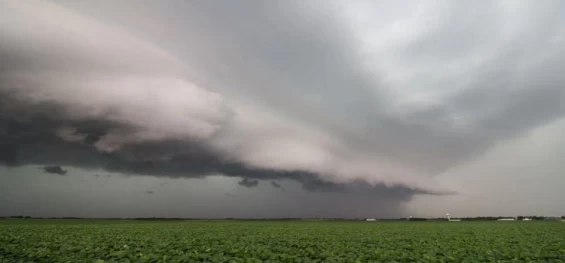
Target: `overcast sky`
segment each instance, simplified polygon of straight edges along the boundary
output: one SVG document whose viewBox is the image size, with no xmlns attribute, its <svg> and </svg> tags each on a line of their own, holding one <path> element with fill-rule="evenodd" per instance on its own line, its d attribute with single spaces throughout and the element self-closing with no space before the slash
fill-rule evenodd
<svg viewBox="0 0 565 263">
<path fill-rule="evenodd" d="M 0 213 L 5 215 L 123 217 L 351 217 L 440 216 L 446 213 L 462 216 L 536 214 L 565 215 L 565 164 L 565 73 L 565 1 L 266 1 L 65 1 L 0 1 Z"/>
</svg>

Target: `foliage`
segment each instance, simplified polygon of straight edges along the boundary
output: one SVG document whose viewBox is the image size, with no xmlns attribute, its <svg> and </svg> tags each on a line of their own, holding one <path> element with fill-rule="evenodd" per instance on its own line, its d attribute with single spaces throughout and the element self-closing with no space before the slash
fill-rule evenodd
<svg viewBox="0 0 565 263">
<path fill-rule="evenodd" d="M 95 262 L 99 263 L 116 262 L 291 262 L 296 263 L 319 262 L 565 262 L 565 224 L 561 222 L 406 222 L 288 221 L 178 221 L 168 222 L 144 221 L 49 220 L 13 220 L 0 220 L 0 262 Z"/>
</svg>

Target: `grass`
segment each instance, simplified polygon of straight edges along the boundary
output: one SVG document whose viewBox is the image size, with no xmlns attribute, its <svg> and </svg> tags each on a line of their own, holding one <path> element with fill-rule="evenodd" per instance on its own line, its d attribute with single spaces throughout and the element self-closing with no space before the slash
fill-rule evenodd
<svg viewBox="0 0 565 263">
<path fill-rule="evenodd" d="M 138 221 L 54 220 L 0 220 L 0 262 L 545 262 L 565 262 L 565 224 L 560 222 L 377 222 L 331 221 L 308 222 L 296 221 L 170 221 L 164 222 Z"/>
</svg>

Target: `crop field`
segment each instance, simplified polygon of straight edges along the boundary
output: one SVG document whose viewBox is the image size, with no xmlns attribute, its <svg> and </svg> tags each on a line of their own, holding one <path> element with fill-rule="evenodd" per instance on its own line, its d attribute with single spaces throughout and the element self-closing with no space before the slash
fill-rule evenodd
<svg viewBox="0 0 565 263">
<path fill-rule="evenodd" d="M 380 222 L 328 221 L 173 221 L 165 222 L 143 221 L 45 220 L 0 220 L 0 262 L 246 262 L 565 262 L 565 223 L 557 222 Z"/>
</svg>

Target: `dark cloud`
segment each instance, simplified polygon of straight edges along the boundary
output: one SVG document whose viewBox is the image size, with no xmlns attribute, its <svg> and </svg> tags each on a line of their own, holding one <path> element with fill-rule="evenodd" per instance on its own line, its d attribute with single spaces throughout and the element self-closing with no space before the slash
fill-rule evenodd
<svg viewBox="0 0 565 263">
<path fill-rule="evenodd" d="M 76 142 L 67 142 L 54 135 L 55 124 L 44 117 L 35 117 L 34 122 L 20 121 L 5 117 L 0 119 L 2 127 L 9 127 L 10 132 L 0 138 L 8 138 L 12 147 L 0 149 L 9 159 L 12 166 L 58 163 L 68 166 L 73 166 L 88 169 L 102 169 L 112 172 L 134 175 L 142 175 L 163 176 L 173 178 L 194 178 L 203 177 L 214 174 L 220 174 L 232 177 L 245 177 L 239 184 L 246 187 L 253 187 L 258 185 L 258 180 L 287 179 L 300 182 L 305 190 L 321 192 L 336 192 L 343 191 L 346 187 L 342 184 L 334 183 L 322 180 L 317 174 L 302 172 L 282 172 L 260 169 L 250 169 L 240 163 L 227 161 L 217 154 L 208 150 L 200 145 L 181 141 L 173 141 L 150 144 L 128 145 L 119 150 L 112 153 L 103 153 L 99 151 L 92 145 L 80 140 Z M 164 153 L 168 154 L 169 158 L 159 158 Z M 413 193 L 434 193 L 417 190 Z"/>
<path fill-rule="evenodd" d="M 281 188 L 282 186 L 276 182 L 275 181 L 271 181 L 271 186 L 273 186 L 275 188 Z"/>
<path fill-rule="evenodd" d="M 151 190 L 146 190 L 145 193 L 148 194 L 152 194 L 155 192 Z"/>
<path fill-rule="evenodd" d="M 405 164 L 422 169 L 430 167 L 420 155 L 421 150 L 410 153 L 415 144 L 405 141 L 419 141 L 418 131 L 391 119 L 385 131 L 377 131 L 383 137 L 372 140 L 363 132 L 345 130 L 345 126 L 357 129 L 361 118 L 368 128 L 384 122 L 368 112 L 378 112 L 382 93 L 373 94 L 373 77 L 362 70 L 355 55 L 348 51 L 349 39 L 334 35 L 343 26 L 321 13 L 306 13 L 294 2 L 281 9 L 278 5 L 269 5 L 258 11 L 256 5 L 249 3 L 233 5 L 234 12 L 227 12 L 223 4 L 214 2 L 194 5 L 194 10 L 218 14 L 219 18 L 208 26 L 219 36 L 231 35 L 241 49 L 232 51 L 241 55 L 238 60 L 226 53 L 224 63 L 242 71 L 236 74 L 251 82 L 234 82 L 225 86 L 248 87 L 247 91 L 258 95 L 257 104 L 289 117 L 272 126 L 270 116 L 255 117 L 256 112 L 250 112 L 234 107 L 227 109 L 220 96 L 175 80 L 177 100 L 156 101 L 160 97 L 169 98 L 171 93 L 139 96 L 150 99 L 145 103 L 126 99 L 130 94 L 115 93 L 130 88 L 140 93 L 139 87 L 156 82 L 155 90 L 164 85 L 158 75 L 176 73 L 178 64 L 147 43 L 125 37 L 121 40 L 140 52 L 116 54 L 113 48 L 92 50 L 100 53 L 100 57 L 89 57 L 89 47 L 79 43 L 64 50 L 58 40 L 48 37 L 50 51 L 38 41 L 31 46 L 6 45 L 3 50 L 14 60 L 21 59 L 23 68 L 14 67 L 15 73 L 0 75 L 0 83 L 3 100 L 1 112 L 12 119 L 11 124 L 38 134 L 22 137 L 5 148 L 9 152 L 1 155 L 4 162 L 12 165 L 20 160 L 24 163 L 43 162 L 50 159 L 60 159 L 69 165 L 88 168 L 101 168 L 115 172 L 157 175 L 198 177 L 215 173 L 250 178 L 280 178 L 288 176 L 303 183 L 305 189 L 339 190 L 340 186 L 331 180 L 330 174 L 337 170 L 336 177 L 352 174 L 369 179 L 377 176 L 376 183 L 388 177 L 400 182 L 403 187 L 416 188 L 421 192 L 439 190 L 429 186 L 414 186 L 401 173 L 380 175 L 378 162 L 364 160 L 390 156 L 395 160 L 393 169 L 401 170 Z M 339 100 L 339 110 L 332 104 L 322 104 L 315 107 L 305 101 L 295 101 L 297 91 Z M 121 76 L 140 72 L 149 71 L 150 79 L 136 75 L 127 81 L 99 83 L 103 78 L 93 78 L 96 74 Z M 21 5 L 14 8 L 28 15 L 38 12 L 51 20 L 51 10 L 63 7 L 47 5 L 42 11 L 33 6 Z M 267 70 L 236 66 L 244 57 L 258 57 L 258 67 Z M 42 67 L 56 60 L 62 68 L 53 75 Z M 265 90 L 259 75 L 272 77 L 275 85 Z M 293 13 L 297 22 L 305 26 L 298 28 L 284 19 Z M 164 63 L 162 69 L 143 65 L 138 59 L 146 60 L 152 64 Z M 222 72 L 214 72 L 214 79 L 231 79 L 235 76 L 222 76 Z M 41 51 L 37 57 L 29 57 L 26 48 Z M 288 152 L 276 150 L 271 144 L 289 146 Z M 374 158 L 365 156 L 376 149 L 389 149 L 378 153 Z M 70 25 L 68 29 L 89 34 L 88 30 Z M 208 73 L 207 62 L 215 60 L 205 59 L 200 66 Z M 93 89 L 85 84 L 104 85 L 104 89 Z M 253 39 L 257 35 L 273 41 L 264 42 Z M 45 74 L 25 75 L 31 70 L 39 70 Z M 331 163 L 321 164 L 317 161 L 328 157 Z M 290 93 L 282 92 L 287 86 L 297 90 Z M 115 55 L 123 56 L 125 60 L 107 59 Z M 16 43 L 22 34 L 16 34 L 10 38 Z M 349 171 L 358 167 L 367 167 L 366 162 L 375 167 Z M 50 154 L 35 148 L 50 147 Z M 229 96 L 233 90 L 225 90 L 219 94 Z M 270 72 L 287 72 L 282 75 L 270 76 Z M 405 147 L 381 144 L 403 143 Z M 31 144 L 32 138 L 46 143 Z M 38 82 L 50 88 L 38 89 Z M 249 21 L 261 27 L 248 27 Z M 77 89 L 83 92 L 82 96 L 75 95 Z M 182 112 L 186 113 L 178 116 L 170 112 Z M 339 142 L 337 146 L 332 145 L 335 138 Z M 311 30 L 318 34 L 312 39 Z M 364 165 L 354 164 L 361 159 Z M 31 30 L 28 34 L 40 36 Z M 23 85 L 25 90 L 14 88 Z M 45 89 L 49 96 L 42 96 Z M 147 54 L 141 58 L 135 54 Z M 106 85 L 118 85 L 115 89 Z M 181 95 L 189 91 L 195 94 Z M 344 86 L 355 87 L 353 91 Z"/>
<path fill-rule="evenodd" d="M 63 167 L 57 165 L 53 165 L 51 166 L 47 166 L 43 167 L 44 172 L 49 173 L 62 175 L 66 175 L 67 173 L 67 171 L 62 168 Z"/>
<path fill-rule="evenodd" d="M 238 182 L 238 185 L 243 186 L 247 188 L 250 188 L 258 186 L 259 182 L 260 181 L 248 178 L 243 178 L 242 180 Z"/>
</svg>

